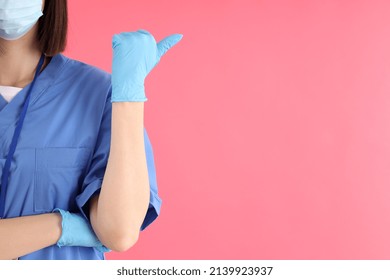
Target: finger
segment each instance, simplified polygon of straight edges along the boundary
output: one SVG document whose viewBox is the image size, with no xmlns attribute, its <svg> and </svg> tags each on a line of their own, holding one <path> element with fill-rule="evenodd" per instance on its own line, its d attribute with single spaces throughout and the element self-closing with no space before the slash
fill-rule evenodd
<svg viewBox="0 0 390 280">
<path fill-rule="evenodd" d="M 114 34 L 112 37 L 112 48 L 114 48 L 119 44 L 120 44 L 121 41 L 120 34 Z"/>
<path fill-rule="evenodd" d="M 149 35 L 151 35 L 151 33 L 146 30 L 142 29 L 139 29 L 137 32 L 143 33 Z"/>
<path fill-rule="evenodd" d="M 167 51 L 181 40 L 183 36 L 182 34 L 174 34 L 165 38 L 158 43 L 157 42 L 158 54 L 158 58 L 161 58 Z"/>
</svg>

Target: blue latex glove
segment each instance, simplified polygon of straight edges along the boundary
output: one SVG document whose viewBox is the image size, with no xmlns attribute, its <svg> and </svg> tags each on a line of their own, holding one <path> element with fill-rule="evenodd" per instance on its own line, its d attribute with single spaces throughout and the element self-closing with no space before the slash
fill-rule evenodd
<svg viewBox="0 0 390 280">
<path fill-rule="evenodd" d="M 62 233 L 60 238 L 57 243 L 57 247 L 68 246 L 73 246 L 94 247 L 101 252 L 107 252 L 111 251 L 99 241 L 88 221 L 80 214 L 76 213 L 71 213 L 67 211 L 57 208 L 56 208 L 51 212 L 59 212 L 62 217 Z"/>
<path fill-rule="evenodd" d="M 142 102 L 147 101 L 145 94 L 144 81 L 149 72 L 157 65 L 163 55 L 173 46 L 182 39 L 183 34 L 174 34 L 165 38 L 156 44 L 154 37 L 147 31 L 142 29 L 135 32 L 124 32 L 113 36 L 112 44 L 113 52 L 112 75 L 112 93 L 111 102 L 118 102 L 135 101 Z"/>
</svg>

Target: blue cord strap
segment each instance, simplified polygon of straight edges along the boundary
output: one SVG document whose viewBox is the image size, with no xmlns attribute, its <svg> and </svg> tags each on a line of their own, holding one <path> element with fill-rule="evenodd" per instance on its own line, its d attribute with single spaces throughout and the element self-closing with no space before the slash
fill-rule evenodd
<svg viewBox="0 0 390 280">
<path fill-rule="evenodd" d="M 16 127 L 14 133 L 7 158 L 4 166 L 1 179 L 0 192 L 0 218 L 4 218 L 5 203 L 5 199 L 8 185 L 8 180 L 11 163 L 16 147 L 17 143 L 23 124 L 29 103 L 30 99 L 30 94 L 37 78 L 44 61 L 45 56 L 46 55 L 42 54 L 35 73 L 34 78 L 28 91 L 26 99 Z"/>
</svg>

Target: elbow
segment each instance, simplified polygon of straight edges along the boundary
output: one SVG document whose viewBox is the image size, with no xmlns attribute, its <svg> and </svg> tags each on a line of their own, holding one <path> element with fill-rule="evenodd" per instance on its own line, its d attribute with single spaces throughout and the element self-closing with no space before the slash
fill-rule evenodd
<svg viewBox="0 0 390 280">
<path fill-rule="evenodd" d="M 139 236 L 139 230 L 138 232 L 134 231 L 130 232 L 123 232 L 113 231 L 113 232 L 105 234 L 99 238 L 104 245 L 113 251 L 118 252 L 124 252 L 128 250 L 137 243 Z"/>
<path fill-rule="evenodd" d="M 112 242 L 112 250 L 118 252 L 124 252 L 128 250 L 137 243 L 138 239 L 138 235 L 139 234 L 128 237 L 130 236 L 121 237 L 123 238 L 118 238 Z"/>
</svg>

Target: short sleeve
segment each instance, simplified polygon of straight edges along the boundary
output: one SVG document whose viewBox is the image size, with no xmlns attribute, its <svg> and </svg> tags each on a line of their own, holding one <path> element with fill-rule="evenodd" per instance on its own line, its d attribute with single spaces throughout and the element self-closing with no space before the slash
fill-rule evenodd
<svg viewBox="0 0 390 280">
<path fill-rule="evenodd" d="M 83 181 L 81 192 L 76 198 L 76 203 L 82 215 L 89 220 L 89 204 L 87 203 L 92 196 L 100 192 L 109 156 L 111 135 L 111 117 L 112 113 L 111 90 L 110 91 L 105 106 L 92 158 Z M 158 191 L 153 152 L 150 140 L 147 133 L 146 128 L 144 128 L 144 132 L 145 150 L 147 162 L 148 174 L 150 185 L 150 199 L 148 209 L 140 230 L 144 230 L 149 225 L 157 218 L 160 212 L 162 201 L 158 195 Z"/>
</svg>

